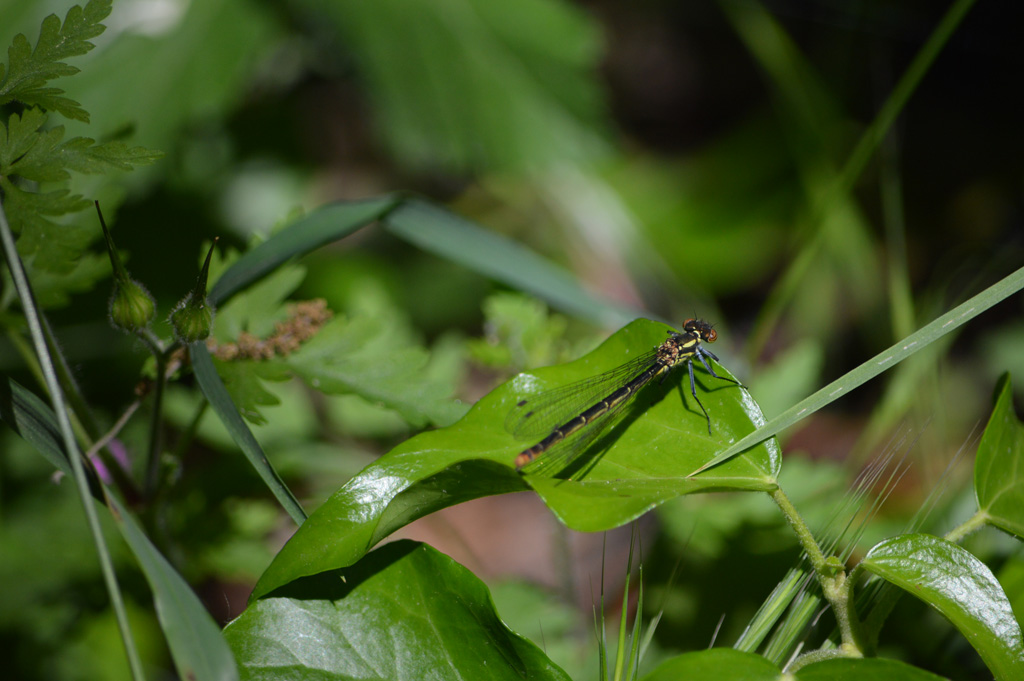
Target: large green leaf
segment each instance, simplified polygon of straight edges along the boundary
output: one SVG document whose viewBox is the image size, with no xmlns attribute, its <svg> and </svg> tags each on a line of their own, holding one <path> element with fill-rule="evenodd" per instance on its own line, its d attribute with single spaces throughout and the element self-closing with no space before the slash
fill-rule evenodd
<svg viewBox="0 0 1024 681">
<path fill-rule="evenodd" d="M 945 678 L 896 660 L 872 658 L 858 659 L 836 658 L 810 664 L 798 670 L 794 675 L 797 681 L 938 681 Z"/>
<path fill-rule="evenodd" d="M 886 540 L 873 547 L 859 566 L 906 590 L 938 610 L 954 624 L 975 648 L 997 679 L 1024 679 L 1024 645 L 1021 630 L 1002 587 L 987 566 L 963 548 L 947 540 L 924 534 L 907 534 Z"/>
<path fill-rule="evenodd" d="M 508 629 L 497 616 L 487 588 L 470 571 L 426 545 L 404 540 L 377 549 L 352 566 L 299 580 L 256 602 L 226 628 L 224 633 L 247 679 L 414 679 L 429 678 L 472 679 L 568 679 L 567 675 L 530 642 Z"/>
<path fill-rule="evenodd" d="M 1011 381 L 1008 375 L 1003 382 L 994 410 L 979 445 L 975 465 L 974 486 L 980 510 L 987 514 L 987 522 L 1024 539 L 1024 426 L 1015 414 Z"/>
<path fill-rule="evenodd" d="M 777 666 L 759 655 L 726 648 L 713 648 L 707 650 L 685 653 L 663 663 L 651 673 L 643 677 L 641 681 L 676 681 L 682 679 L 697 681 L 774 681 L 786 678 L 798 681 L 863 681 L 869 679 L 877 681 L 938 681 L 941 677 L 899 661 L 883 659 L 856 659 L 842 658 L 826 660 L 808 665 L 789 675 L 784 675 Z"/>
<path fill-rule="evenodd" d="M 780 668 L 759 655 L 727 648 L 712 648 L 707 650 L 685 653 L 665 661 L 649 674 L 642 677 L 641 681 L 677 681 L 682 679 L 728 681 L 777 681 L 781 676 Z"/>
<path fill-rule="evenodd" d="M 517 454 L 536 442 L 516 440 L 505 428 L 506 417 L 516 403 L 539 392 L 601 373 L 663 342 L 668 326 L 639 319 L 620 330 L 593 352 L 574 362 L 516 376 L 483 398 L 455 425 L 414 436 L 371 464 L 315 511 L 277 556 L 254 590 L 254 598 L 303 576 L 351 565 L 376 543 L 406 523 L 434 511 L 470 499 L 533 487 L 562 521 L 575 529 L 595 531 L 623 525 L 668 499 L 691 492 L 716 489 L 773 490 L 782 459 L 772 440 L 697 478 L 684 477 L 726 442 L 737 439 L 760 423 L 761 415 L 747 393 L 737 386 L 708 377 L 700 368 L 697 372 L 702 401 L 710 413 L 715 434 L 709 437 L 705 420 L 688 393 L 689 385 L 682 369 L 660 385 L 651 385 L 639 394 L 627 417 L 584 454 L 593 464 L 581 480 L 567 480 L 517 473 L 512 466 Z"/>
</svg>

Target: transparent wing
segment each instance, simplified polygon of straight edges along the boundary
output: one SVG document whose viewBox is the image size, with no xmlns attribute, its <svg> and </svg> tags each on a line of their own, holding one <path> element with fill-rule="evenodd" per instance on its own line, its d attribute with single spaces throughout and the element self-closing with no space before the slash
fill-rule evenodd
<svg viewBox="0 0 1024 681">
<path fill-rule="evenodd" d="M 595 376 L 524 398 L 508 414 L 505 425 L 507 431 L 520 440 L 545 437 L 558 427 L 564 424 L 624 385 L 653 364 L 657 356 L 658 348 L 653 349 L 617 367 Z M 617 411 L 624 405 L 620 404 L 610 411 Z M 583 430 L 590 431 L 595 425 L 591 425 Z M 601 415 L 600 422 L 607 415 Z"/>
<path fill-rule="evenodd" d="M 531 462 L 522 467 L 521 472 L 528 475 L 543 474 L 553 475 L 565 469 L 606 431 L 625 414 L 627 405 L 635 399 L 635 394 L 629 398 L 619 403 L 592 421 L 584 428 L 555 444 Z M 578 471 L 573 473 L 569 478 L 573 478 L 588 467 L 584 466 Z"/>
</svg>

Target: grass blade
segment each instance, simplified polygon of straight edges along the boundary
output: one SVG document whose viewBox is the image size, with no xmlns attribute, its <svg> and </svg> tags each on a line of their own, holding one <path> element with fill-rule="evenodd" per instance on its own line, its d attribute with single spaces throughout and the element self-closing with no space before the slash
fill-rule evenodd
<svg viewBox="0 0 1024 681">
<path fill-rule="evenodd" d="M 764 441 L 858 387 L 883 372 L 897 365 L 904 360 L 1006 298 L 1024 288 L 1024 269 L 1023 267 L 920 329 L 800 402 L 741 439 L 689 475 L 692 476 L 728 460 L 742 452 Z"/>
<path fill-rule="evenodd" d="M 69 460 L 86 519 L 97 553 L 106 588 L 110 598 L 132 676 L 136 679 L 145 678 L 135 645 L 110 554 L 105 542 L 96 509 L 91 498 L 90 485 L 74 433 L 65 399 L 45 337 L 41 313 L 35 303 L 35 299 L 3 208 L 0 203 L 0 240 L 14 287 L 21 304 L 36 356 L 48 390 L 64 450 Z"/>
<path fill-rule="evenodd" d="M 212 358 L 203 342 L 195 342 L 188 347 L 194 371 L 204 395 L 236 443 L 282 506 L 298 526 L 305 521 L 307 516 L 297 500 L 275 471 L 258 443 L 238 412 L 213 364 Z"/>
<path fill-rule="evenodd" d="M 457 263 L 518 290 L 527 292 L 572 315 L 582 317 L 606 326 L 617 327 L 645 314 L 635 309 L 611 304 L 588 293 L 571 274 L 518 243 L 498 234 L 482 229 L 470 221 L 420 200 L 408 200 L 387 215 L 384 222 L 389 231 L 426 251 Z"/>
</svg>

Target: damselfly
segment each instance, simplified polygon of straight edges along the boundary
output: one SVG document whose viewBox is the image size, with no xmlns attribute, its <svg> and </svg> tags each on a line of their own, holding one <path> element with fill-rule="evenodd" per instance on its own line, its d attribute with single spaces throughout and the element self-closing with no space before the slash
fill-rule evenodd
<svg viewBox="0 0 1024 681">
<path fill-rule="evenodd" d="M 707 421 L 709 435 L 711 431 L 710 416 L 698 397 L 694 377 L 693 360 L 697 359 L 712 377 L 741 385 L 731 378 L 718 376 L 706 360 L 718 358 L 701 344 L 717 340 L 717 333 L 708 322 L 697 319 L 689 319 L 684 322 L 682 332 L 670 331 L 668 339 L 643 355 L 605 373 L 523 399 L 510 412 L 506 420 L 506 429 L 520 440 L 546 435 L 536 444 L 520 453 L 514 462 L 519 470 L 544 455 L 545 467 L 566 465 L 601 434 L 643 388 L 657 378 L 664 379 L 674 367 L 685 363 L 688 370 L 691 392 Z"/>
</svg>

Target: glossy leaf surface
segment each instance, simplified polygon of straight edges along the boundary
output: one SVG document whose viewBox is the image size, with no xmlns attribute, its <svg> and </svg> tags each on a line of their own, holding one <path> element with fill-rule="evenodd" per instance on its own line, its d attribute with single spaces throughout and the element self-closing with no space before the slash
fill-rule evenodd
<svg viewBox="0 0 1024 681">
<path fill-rule="evenodd" d="M 653 671 L 640 679 L 644 681 L 677 681 L 681 679 L 729 681 L 775 681 L 781 678 L 781 670 L 762 656 L 729 648 L 712 648 L 707 650 L 685 653 L 664 662 Z"/>
<path fill-rule="evenodd" d="M 773 440 L 697 478 L 684 477 L 725 443 L 740 438 L 760 423 L 760 412 L 743 389 L 697 370 L 701 399 L 712 416 L 713 437 L 708 435 L 706 421 L 692 400 L 684 370 L 677 370 L 664 383 L 649 386 L 638 395 L 627 416 L 597 441 L 584 455 L 593 464 L 579 481 L 516 473 L 512 463 L 518 453 L 535 442 L 516 440 L 505 428 L 507 414 L 520 399 L 609 370 L 665 340 L 669 327 L 647 320 L 637 320 L 613 335 L 595 351 L 575 362 L 518 375 L 480 400 L 463 419 L 449 427 L 423 433 L 409 439 L 367 467 L 314 512 L 278 555 L 256 586 L 255 598 L 300 577 L 351 565 L 379 541 L 403 525 L 436 510 L 475 498 L 533 487 L 564 523 L 578 530 L 597 531 L 625 524 L 666 500 L 687 493 L 714 489 L 773 490 L 782 459 Z"/>
<path fill-rule="evenodd" d="M 979 507 L 987 516 L 987 522 L 1024 539 L 1024 426 L 1014 413 L 1012 384 L 1008 376 L 1002 383 L 997 402 L 979 445 L 975 465 L 974 485 Z"/>
<path fill-rule="evenodd" d="M 798 670 L 794 676 L 799 681 L 863 681 L 867 680 L 888 681 L 938 681 L 945 678 L 896 660 L 873 658 L 854 659 L 838 658 L 810 664 Z"/>
<path fill-rule="evenodd" d="M 246 679 L 407 679 L 426 678 L 568 680 L 568 676 L 531 643 L 508 629 L 496 614 L 487 587 L 462 566 L 426 545 L 404 540 L 376 549 L 352 566 L 299 580 L 254 603 L 224 630 Z"/>
<path fill-rule="evenodd" d="M 963 548 L 949 541 L 926 534 L 908 534 L 889 539 L 874 546 L 862 562 L 861 567 L 902 588 L 935 608 L 954 624 L 977 651 L 997 679 L 1024 679 L 1024 643 L 1019 625 L 1001 586 L 987 566 Z"/>
</svg>

